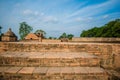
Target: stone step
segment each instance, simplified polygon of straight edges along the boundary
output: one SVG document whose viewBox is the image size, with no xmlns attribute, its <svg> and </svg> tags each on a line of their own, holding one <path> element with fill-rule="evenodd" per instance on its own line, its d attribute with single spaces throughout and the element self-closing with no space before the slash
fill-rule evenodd
<svg viewBox="0 0 120 80">
<path fill-rule="evenodd" d="M 88 43 L 84 45 L 85 44 L 71 43 L 67 43 L 69 42 L 64 43 L 58 42 L 60 43 L 48 43 L 44 42 L 46 43 L 42 42 L 8 42 L 2 43 L 0 42 L 1 47 L 4 47 L 5 45 L 5 51 L 21 52 L 25 51 L 23 52 L 51 52 L 49 51 L 53 52 L 51 51 L 56 52 L 81 52 L 79 51 L 83 52 L 86 51 L 86 45 L 88 45 Z"/>
<path fill-rule="evenodd" d="M 0 55 L 0 66 L 22 66 L 31 67 L 46 66 L 50 67 L 51 66 L 100 66 L 100 59 L 96 56 L 89 54 L 88 54 L 84 52 L 80 52 L 74 53 L 76 52 L 68 53 L 64 53 L 60 52 L 60 53 L 51 52 L 47 53 L 33 52 L 5 52 L 1 54 Z"/>
<path fill-rule="evenodd" d="M 102 68 L 98 67 L 0 67 L 0 80 L 108 80 L 108 75 Z"/>
</svg>

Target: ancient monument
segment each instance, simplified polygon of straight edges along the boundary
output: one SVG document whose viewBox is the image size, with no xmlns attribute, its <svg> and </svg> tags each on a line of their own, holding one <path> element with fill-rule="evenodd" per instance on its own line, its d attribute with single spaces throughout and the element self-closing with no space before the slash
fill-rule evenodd
<svg viewBox="0 0 120 80">
<path fill-rule="evenodd" d="M 33 33 L 29 33 L 25 38 L 25 40 L 31 41 L 29 40 L 33 41 L 37 41 L 42 42 L 43 36 L 43 34 L 39 33 L 37 34 Z"/>
<path fill-rule="evenodd" d="M 115 39 L 109 38 L 103 39 L 105 38 L 100 38 L 94 39 L 96 38 L 85 38 L 79 39 L 81 38 L 75 38 L 70 42 L 59 42 L 61 41 L 51 42 L 53 41 L 48 42 L 49 40 L 46 42 L 42 42 L 42 34 L 39 34 L 38 38 L 37 36 L 33 34 L 29 34 L 24 38 L 32 40 L 37 39 L 41 42 L 30 42 L 32 41 L 24 42 L 0 42 L 0 80 L 120 80 L 120 43 L 119 45 L 120 39 Z M 8 37 L 6 38 L 8 39 L 3 39 L 3 41 L 7 41 L 16 40 L 15 34 L 9 28 L 9 31 L 4 34 L 4 38 Z"/>
<path fill-rule="evenodd" d="M 10 27 L 9 30 L 5 33 L 2 35 L 2 41 L 13 41 L 11 42 L 17 41 L 17 37 L 14 33 L 14 31 L 13 33 Z"/>
<path fill-rule="evenodd" d="M 32 33 L 30 33 L 24 38 L 27 40 L 38 40 L 39 38 L 36 34 Z"/>
</svg>

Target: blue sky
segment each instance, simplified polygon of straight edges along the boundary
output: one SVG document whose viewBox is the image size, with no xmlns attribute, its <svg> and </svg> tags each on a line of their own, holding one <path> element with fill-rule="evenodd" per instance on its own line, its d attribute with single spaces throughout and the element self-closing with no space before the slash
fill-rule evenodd
<svg viewBox="0 0 120 80">
<path fill-rule="evenodd" d="M 19 30 L 19 23 L 23 22 L 23 21 L 27 22 L 30 26 L 32 26 L 34 30 L 33 31 L 34 33 L 37 29 L 41 29 L 45 31 L 46 31 L 47 35 L 46 34 L 47 38 L 49 36 L 55 37 L 59 36 L 64 32 L 68 33 L 66 34 L 70 34 L 70 33 L 75 35 L 75 37 L 79 37 L 81 32 L 84 30 L 90 29 L 91 28 L 95 26 L 101 26 L 112 20 L 114 20 L 118 18 L 120 18 L 120 0 L 0 0 L 0 24 L 3 28 L 2 31 L 3 33 L 7 31 L 9 29 L 7 28 L 12 28 L 13 31 L 19 36 L 18 34 Z"/>
</svg>

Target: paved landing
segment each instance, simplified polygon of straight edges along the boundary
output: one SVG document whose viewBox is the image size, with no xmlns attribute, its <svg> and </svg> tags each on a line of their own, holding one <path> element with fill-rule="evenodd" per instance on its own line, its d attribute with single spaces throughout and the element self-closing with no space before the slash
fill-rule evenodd
<svg viewBox="0 0 120 80">
<path fill-rule="evenodd" d="M 47 52 L 43 53 L 39 52 L 3 52 L 5 53 L 1 53 L 0 56 L 3 57 L 17 57 L 30 58 L 96 58 L 96 56 L 83 52 L 72 52 L 70 53 L 71 52 L 67 53 L 63 52 L 65 53 L 59 52 L 61 53 L 55 52 Z"/>
<path fill-rule="evenodd" d="M 100 75 L 99 74 L 103 75 L 106 74 L 104 70 L 102 68 L 98 67 L 0 67 L 0 73 L 5 73 L 3 74 L 7 73 L 11 74 L 9 73 L 14 74 L 43 74 L 47 75 L 52 74 L 94 74 L 98 75 L 96 74 Z"/>
</svg>

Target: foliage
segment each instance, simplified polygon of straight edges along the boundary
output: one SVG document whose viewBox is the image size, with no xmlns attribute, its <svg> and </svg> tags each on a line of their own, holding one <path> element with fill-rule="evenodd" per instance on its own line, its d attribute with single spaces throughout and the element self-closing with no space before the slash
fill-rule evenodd
<svg viewBox="0 0 120 80">
<path fill-rule="evenodd" d="M 84 37 L 120 37 L 120 19 L 116 19 L 116 20 L 108 22 L 108 23 L 103 26 L 99 27 L 95 27 L 91 29 L 82 31 L 81 35 L 79 36 Z"/>
<path fill-rule="evenodd" d="M 59 39 L 63 38 L 67 38 L 67 36 L 65 32 L 59 37 Z"/>
<path fill-rule="evenodd" d="M 73 34 L 68 34 L 67 37 L 70 41 L 74 36 Z"/>
<path fill-rule="evenodd" d="M 47 38 L 50 39 L 52 39 L 52 37 Z"/>
<path fill-rule="evenodd" d="M 64 38 L 68 38 L 70 41 L 72 38 L 73 37 L 75 36 L 72 34 L 66 34 L 65 32 L 58 38 L 60 39 Z"/>
<path fill-rule="evenodd" d="M 51 36 L 47 39 L 58 39 L 55 37 L 51 37 Z"/>
<path fill-rule="evenodd" d="M 2 32 L 1 31 L 2 27 L 0 25 L 0 36 Z"/>
<path fill-rule="evenodd" d="M 22 41 L 26 35 L 30 33 L 30 32 L 34 29 L 25 22 L 21 22 L 23 23 L 20 23 L 19 32 L 19 34 Z"/>
<path fill-rule="evenodd" d="M 1 31 L 2 27 L 0 25 L 0 40 L 1 42 L 2 32 Z"/>
<path fill-rule="evenodd" d="M 45 38 L 46 32 L 44 30 L 38 29 L 40 30 L 36 30 L 35 33 L 36 34 L 43 34 L 44 39 Z"/>
</svg>

